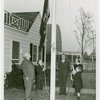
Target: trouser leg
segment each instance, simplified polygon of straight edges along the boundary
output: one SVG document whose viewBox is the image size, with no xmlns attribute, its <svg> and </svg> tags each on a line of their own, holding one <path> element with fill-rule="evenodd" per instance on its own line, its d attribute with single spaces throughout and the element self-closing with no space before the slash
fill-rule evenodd
<svg viewBox="0 0 100 100">
<path fill-rule="evenodd" d="M 66 94 L 66 84 L 67 78 L 64 76 L 63 76 L 59 78 L 59 82 L 60 94 Z"/>
<path fill-rule="evenodd" d="M 59 78 L 59 92 L 62 93 L 63 89 L 63 80 L 61 76 Z"/>
<path fill-rule="evenodd" d="M 28 80 L 30 81 L 28 81 L 24 79 L 25 90 L 26 100 L 28 100 L 30 98 L 32 87 L 32 81 Z"/>
<path fill-rule="evenodd" d="M 80 97 L 77 97 L 77 100 L 80 100 Z"/>
<path fill-rule="evenodd" d="M 75 91 L 77 95 L 77 100 L 80 100 L 80 89 L 79 88 L 75 88 Z"/>
<path fill-rule="evenodd" d="M 80 93 L 77 93 L 77 100 L 80 100 Z"/>
<path fill-rule="evenodd" d="M 66 94 L 66 87 L 67 77 L 64 76 L 63 79 L 63 93 Z"/>
</svg>

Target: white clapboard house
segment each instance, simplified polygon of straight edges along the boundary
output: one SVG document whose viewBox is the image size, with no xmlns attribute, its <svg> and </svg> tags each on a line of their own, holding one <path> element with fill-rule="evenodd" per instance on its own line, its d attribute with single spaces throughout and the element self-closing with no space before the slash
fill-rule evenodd
<svg viewBox="0 0 100 100">
<path fill-rule="evenodd" d="M 7 73 L 5 72 L 10 72 L 12 69 L 12 64 L 14 63 L 19 64 L 22 59 L 22 55 L 23 56 L 25 52 L 30 52 L 32 57 L 31 56 L 31 61 L 35 63 L 42 54 L 39 54 L 39 46 L 40 36 L 39 32 L 41 21 L 41 17 L 39 12 L 22 12 L 14 13 L 10 13 L 6 11 L 4 11 L 4 72 Z"/>
</svg>

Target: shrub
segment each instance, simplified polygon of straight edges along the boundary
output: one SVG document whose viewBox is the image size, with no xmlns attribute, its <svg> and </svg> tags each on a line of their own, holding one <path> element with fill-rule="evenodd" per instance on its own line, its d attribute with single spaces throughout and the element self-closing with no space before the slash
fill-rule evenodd
<svg viewBox="0 0 100 100">
<path fill-rule="evenodd" d="M 12 67 L 12 71 L 8 73 L 5 74 L 5 82 L 4 87 L 6 88 L 10 88 L 8 87 L 13 88 L 11 87 L 16 88 L 23 88 L 24 87 L 23 80 L 23 74 L 22 69 L 19 68 L 18 65 L 13 64 Z"/>
</svg>

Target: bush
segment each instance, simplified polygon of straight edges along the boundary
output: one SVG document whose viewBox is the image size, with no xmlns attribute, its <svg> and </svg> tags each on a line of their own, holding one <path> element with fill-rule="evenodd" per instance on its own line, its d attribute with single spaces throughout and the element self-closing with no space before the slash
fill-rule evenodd
<svg viewBox="0 0 100 100">
<path fill-rule="evenodd" d="M 23 78 L 23 74 L 22 70 L 18 67 L 18 65 L 13 64 L 12 67 L 12 71 L 8 73 L 6 73 L 5 82 L 4 87 L 7 88 L 13 88 L 11 87 L 16 88 L 23 88 L 24 86 Z"/>
</svg>

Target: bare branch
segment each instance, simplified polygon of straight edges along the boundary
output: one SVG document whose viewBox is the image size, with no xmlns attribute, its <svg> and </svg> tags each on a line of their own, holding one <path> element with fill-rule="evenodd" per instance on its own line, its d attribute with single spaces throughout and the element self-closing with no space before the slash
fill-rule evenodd
<svg viewBox="0 0 100 100">
<path fill-rule="evenodd" d="M 81 51 L 83 55 L 84 50 L 89 46 L 91 45 L 91 43 L 90 34 L 93 33 L 93 28 L 92 24 L 93 20 L 92 19 L 93 15 L 90 14 L 92 13 L 86 12 L 85 11 L 83 8 L 80 8 L 80 12 L 79 10 L 80 14 L 80 16 L 79 17 L 75 17 L 75 22 L 76 30 L 74 30 L 75 34 L 75 36 L 79 45 L 80 46 L 82 51 Z"/>
<path fill-rule="evenodd" d="M 75 36 L 80 47 L 81 47 L 81 43 L 80 42 L 78 34 L 77 36 L 77 31 L 74 30 L 75 34 Z"/>
</svg>

